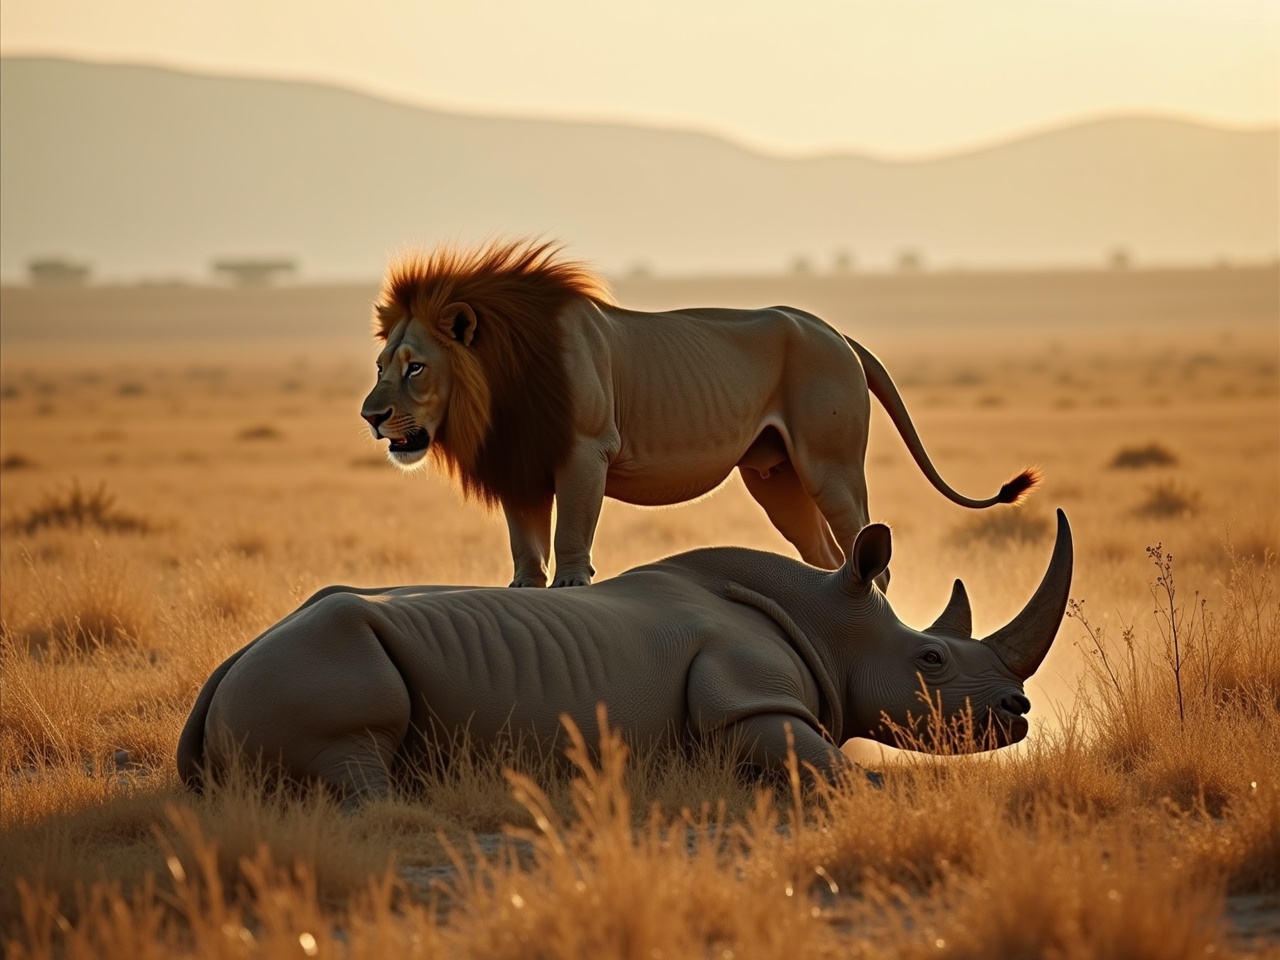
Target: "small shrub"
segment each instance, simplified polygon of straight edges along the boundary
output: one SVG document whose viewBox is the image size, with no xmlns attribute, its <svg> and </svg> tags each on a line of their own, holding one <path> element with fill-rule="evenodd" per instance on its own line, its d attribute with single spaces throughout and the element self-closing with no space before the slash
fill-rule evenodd
<svg viewBox="0 0 1280 960">
<path fill-rule="evenodd" d="M 10 574 L 26 592 L 22 605 L 11 604 L 6 613 L 4 643 L 12 652 L 24 651 L 53 665 L 64 655 L 75 656 L 101 650 L 142 650 L 153 636 L 155 597 L 139 580 L 128 575 L 130 565 L 118 551 L 105 550 L 97 543 L 94 548 L 64 565 L 58 576 L 46 576 L 44 570 L 33 565 Z M 13 677 L 10 663 L 6 683 Z M 35 583 L 22 584 L 30 576 Z"/>
<path fill-rule="evenodd" d="M 91 492 L 84 491 L 77 481 L 73 481 L 70 491 L 47 493 L 40 504 L 5 524 L 7 531 L 29 535 L 48 529 L 77 529 L 95 528 L 104 532 L 137 533 L 149 533 L 155 530 L 154 524 L 146 518 L 121 511 L 114 507 L 115 496 L 107 493 L 103 483 Z"/>
<path fill-rule="evenodd" d="M 126 382 L 119 385 L 117 392 L 119 396 L 141 396 L 147 393 L 146 387 L 140 383 L 134 382 Z"/>
<path fill-rule="evenodd" d="M 268 543 L 264 537 L 255 533 L 246 533 L 232 539 L 227 545 L 229 551 L 247 559 L 263 556 L 268 552 Z"/>
<path fill-rule="evenodd" d="M 1027 544 L 1039 541 L 1049 534 L 1051 527 L 1050 519 L 1040 514 L 1016 508 L 1001 508 L 991 512 L 985 512 L 956 527 L 948 539 L 955 546 L 966 546 L 978 542 L 1000 547 L 1006 547 L 1013 544 Z"/>
<path fill-rule="evenodd" d="M 0 471 L 7 471 L 29 469 L 36 467 L 35 462 L 21 454 L 11 453 L 0 460 Z"/>
<path fill-rule="evenodd" d="M 1149 487 L 1146 499 L 1133 510 L 1134 514 L 1141 517 L 1167 519 L 1188 516 L 1198 511 L 1200 503 L 1199 493 L 1176 482 L 1164 482 Z"/>
<path fill-rule="evenodd" d="M 1112 469 L 1142 469 L 1151 467 L 1175 466 L 1178 462 L 1177 456 L 1159 443 L 1150 443 L 1143 446 L 1123 447 L 1115 456 L 1109 465 Z"/>
<path fill-rule="evenodd" d="M 282 434 L 274 427 L 267 425 L 258 425 L 242 429 L 238 435 L 238 440 L 245 441 L 276 440 L 282 439 Z"/>
</svg>

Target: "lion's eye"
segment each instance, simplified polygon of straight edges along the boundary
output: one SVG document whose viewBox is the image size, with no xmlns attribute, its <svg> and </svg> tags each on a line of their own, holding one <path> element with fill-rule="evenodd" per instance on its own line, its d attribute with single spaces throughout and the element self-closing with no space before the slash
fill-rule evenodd
<svg viewBox="0 0 1280 960">
<path fill-rule="evenodd" d="M 410 362 L 406 368 L 406 376 L 412 377 L 417 375 L 425 369 L 424 364 L 417 362 Z"/>
<path fill-rule="evenodd" d="M 932 665 L 941 665 L 942 661 L 942 656 L 936 651 L 930 650 L 925 652 L 922 658 L 925 663 Z"/>
</svg>

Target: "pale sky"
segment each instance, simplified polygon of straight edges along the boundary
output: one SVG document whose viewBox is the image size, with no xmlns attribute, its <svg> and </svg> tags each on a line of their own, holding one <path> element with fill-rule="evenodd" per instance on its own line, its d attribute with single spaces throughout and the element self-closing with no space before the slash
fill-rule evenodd
<svg viewBox="0 0 1280 960">
<path fill-rule="evenodd" d="M 0 52 L 154 64 L 196 71 L 322 81 L 424 106 L 466 113 L 617 121 L 708 131 L 758 149 L 787 154 L 853 150 L 889 157 L 920 157 L 966 149 L 1074 121 L 1119 114 L 1159 114 L 1246 128 L 1280 123 L 1280 0 L 603 0 L 297 0 L 5 0 L 0 7 Z"/>
</svg>

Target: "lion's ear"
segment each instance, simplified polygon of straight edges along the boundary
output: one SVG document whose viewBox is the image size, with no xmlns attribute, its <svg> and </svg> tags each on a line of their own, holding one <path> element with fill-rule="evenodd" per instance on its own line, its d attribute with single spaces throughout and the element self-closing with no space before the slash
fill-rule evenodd
<svg viewBox="0 0 1280 960">
<path fill-rule="evenodd" d="M 444 307 L 438 316 L 437 323 L 441 331 L 447 336 L 451 337 L 464 346 L 470 346 L 474 337 L 477 321 L 475 313 L 468 304 L 461 302 L 454 302 Z"/>
</svg>

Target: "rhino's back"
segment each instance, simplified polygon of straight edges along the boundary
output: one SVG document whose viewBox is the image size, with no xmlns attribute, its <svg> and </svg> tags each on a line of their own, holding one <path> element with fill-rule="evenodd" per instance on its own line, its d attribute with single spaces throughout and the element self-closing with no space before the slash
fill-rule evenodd
<svg viewBox="0 0 1280 960">
<path fill-rule="evenodd" d="M 594 729 L 597 702 L 608 705 L 610 720 L 638 739 L 658 738 L 687 723 L 686 681 L 691 663 L 708 638 L 724 628 L 728 604 L 668 571 L 645 571 L 619 577 L 593 587 L 550 590 L 475 589 L 412 591 L 398 590 L 372 601 L 386 626 L 379 637 L 410 692 L 414 727 L 452 731 L 466 727 L 473 738 L 488 743 L 509 728 L 550 738 L 558 733 L 563 713 L 585 729 Z"/>
</svg>

